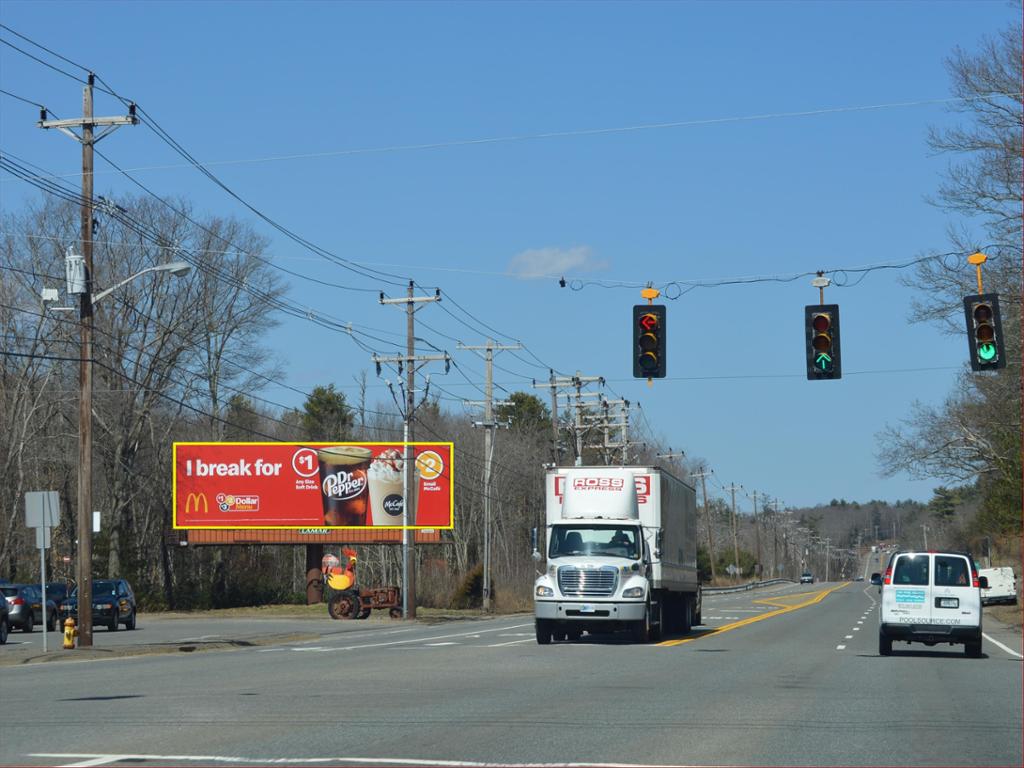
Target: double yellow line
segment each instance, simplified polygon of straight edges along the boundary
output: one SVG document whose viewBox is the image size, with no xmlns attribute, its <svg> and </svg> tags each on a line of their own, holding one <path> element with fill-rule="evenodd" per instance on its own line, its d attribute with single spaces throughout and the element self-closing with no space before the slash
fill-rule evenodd
<svg viewBox="0 0 1024 768">
<path fill-rule="evenodd" d="M 783 597 L 757 599 L 752 602 L 778 607 L 776 610 L 763 613 L 724 625 L 710 632 L 693 637 L 669 640 L 657 644 L 661 647 L 670 647 L 692 642 L 699 639 L 719 634 L 806 607 L 820 602 L 828 595 L 846 586 L 850 582 L 844 582 L 843 584 L 824 590 L 801 602 L 794 604 L 782 603 Z M 791 597 L 800 598 L 804 595 L 795 595 Z"/>
</svg>

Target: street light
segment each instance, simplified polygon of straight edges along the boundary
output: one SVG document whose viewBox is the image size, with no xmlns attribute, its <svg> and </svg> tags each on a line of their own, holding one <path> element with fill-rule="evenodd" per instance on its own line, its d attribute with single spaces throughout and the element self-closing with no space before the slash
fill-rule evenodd
<svg viewBox="0 0 1024 768">
<path fill-rule="evenodd" d="M 95 295 L 91 295 L 91 279 L 84 257 L 73 253 L 70 247 L 66 254 L 67 289 L 69 294 L 77 294 L 80 298 L 80 395 L 77 529 L 78 541 L 76 572 L 78 599 L 79 647 L 92 647 L 92 567 L 92 417 L 92 310 L 95 304 L 114 291 L 141 276 L 151 272 L 168 272 L 177 277 L 186 276 L 191 266 L 181 261 L 170 262 L 147 268 L 138 272 Z"/>
</svg>

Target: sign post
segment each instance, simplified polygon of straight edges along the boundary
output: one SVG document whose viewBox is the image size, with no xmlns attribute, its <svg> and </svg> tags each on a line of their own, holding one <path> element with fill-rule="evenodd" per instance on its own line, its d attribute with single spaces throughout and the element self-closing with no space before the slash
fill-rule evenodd
<svg viewBox="0 0 1024 768">
<path fill-rule="evenodd" d="M 43 618 L 43 653 L 48 651 L 47 640 L 48 626 L 46 584 L 45 550 L 51 546 L 51 529 L 59 523 L 59 514 L 60 510 L 59 493 L 55 491 L 25 492 L 26 526 L 36 528 L 36 544 L 40 552 L 40 568 Z"/>
</svg>

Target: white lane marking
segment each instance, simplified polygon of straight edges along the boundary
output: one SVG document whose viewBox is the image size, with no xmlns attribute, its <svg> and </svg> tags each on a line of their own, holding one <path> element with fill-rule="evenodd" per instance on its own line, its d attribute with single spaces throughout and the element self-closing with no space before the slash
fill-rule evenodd
<svg viewBox="0 0 1024 768">
<path fill-rule="evenodd" d="M 844 639 L 852 639 L 853 637 L 853 635 L 846 635 Z"/>
<path fill-rule="evenodd" d="M 1003 650 L 1018 658 L 1024 658 L 1024 656 L 991 637 L 985 633 L 981 633 L 983 637 Z"/>
<path fill-rule="evenodd" d="M 859 631 L 860 629 L 860 627 L 854 627 L 853 626 L 852 631 Z"/>
<path fill-rule="evenodd" d="M 838 645 L 836 647 L 837 650 L 844 650 L 846 649 L 846 645 L 842 644 Z"/>
<path fill-rule="evenodd" d="M 424 645 L 431 647 L 451 646 L 460 645 L 460 643 L 452 641 L 445 641 L 447 642 L 427 643 Z"/>
<path fill-rule="evenodd" d="M 499 647 L 509 646 L 509 645 L 525 643 L 530 642 L 534 642 L 535 638 L 528 638 L 526 639 L 516 640 L 502 643 L 485 645 L 484 647 L 492 648 Z"/>
<path fill-rule="evenodd" d="M 534 633 L 524 632 L 517 632 L 515 633 L 503 633 L 497 636 L 502 637 L 532 637 Z M 479 637 L 478 635 L 473 637 Z"/>
<path fill-rule="evenodd" d="M 206 635 L 195 637 L 183 638 L 173 642 L 199 642 L 213 639 L 221 637 L 223 635 L 213 634 L 211 635 Z"/>
<path fill-rule="evenodd" d="M 105 765 L 118 760 L 117 756 L 106 755 L 91 759 L 73 763 L 63 767 L 66 768 L 88 768 L 91 766 Z"/>
<path fill-rule="evenodd" d="M 323 646 L 316 646 L 312 647 L 294 647 L 289 650 L 300 652 L 328 652 L 332 650 L 332 649 L 321 647 Z"/>
<path fill-rule="evenodd" d="M 862 620 L 858 620 L 857 622 L 859 625 L 864 623 L 864 621 Z"/>
<path fill-rule="evenodd" d="M 361 765 L 371 764 L 389 766 L 400 765 L 423 766 L 443 768 L 449 766 L 456 768 L 555 768 L 642 768 L 647 765 L 653 768 L 695 768 L 689 764 L 621 763 L 575 762 L 527 763 L 462 761 L 406 758 L 328 757 L 304 758 L 256 758 L 240 756 L 206 755 L 176 755 L 130 754 L 104 755 L 69 753 L 32 753 L 28 757 L 72 759 L 85 757 L 86 761 L 72 764 L 77 766 L 100 765 L 123 760 L 165 762 L 192 762 L 209 763 L 302 765 L 330 763 L 345 763 Z"/>
<path fill-rule="evenodd" d="M 530 623 L 482 630 L 473 630 L 468 632 L 454 633 L 445 635 L 406 639 L 384 642 L 345 646 L 324 649 L 331 652 L 383 647 L 412 644 L 427 644 L 431 641 L 437 641 L 455 638 L 476 637 L 485 633 L 498 632 L 534 626 Z M 285 649 L 259 649 L 264 652 L 275 650 L 296 650 L 293 648 Z"/>
</svg>

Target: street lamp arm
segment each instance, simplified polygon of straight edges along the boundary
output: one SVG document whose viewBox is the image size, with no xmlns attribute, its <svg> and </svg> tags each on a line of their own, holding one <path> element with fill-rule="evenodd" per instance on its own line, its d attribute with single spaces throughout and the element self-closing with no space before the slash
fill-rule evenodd
<svg viewBox="0 0 1024 768">
<path fill-rule="evenodd" d="M 184 276 L 190 270 L 190 266 L 184 262 L 177 261 L 146 268 L 138 272 L 93 296 L 91 302 L 93 306 L 114 291 L 139 277 L 151 272 L 164 271 L 169 271 L 176 276 Z"/>
</svg>

